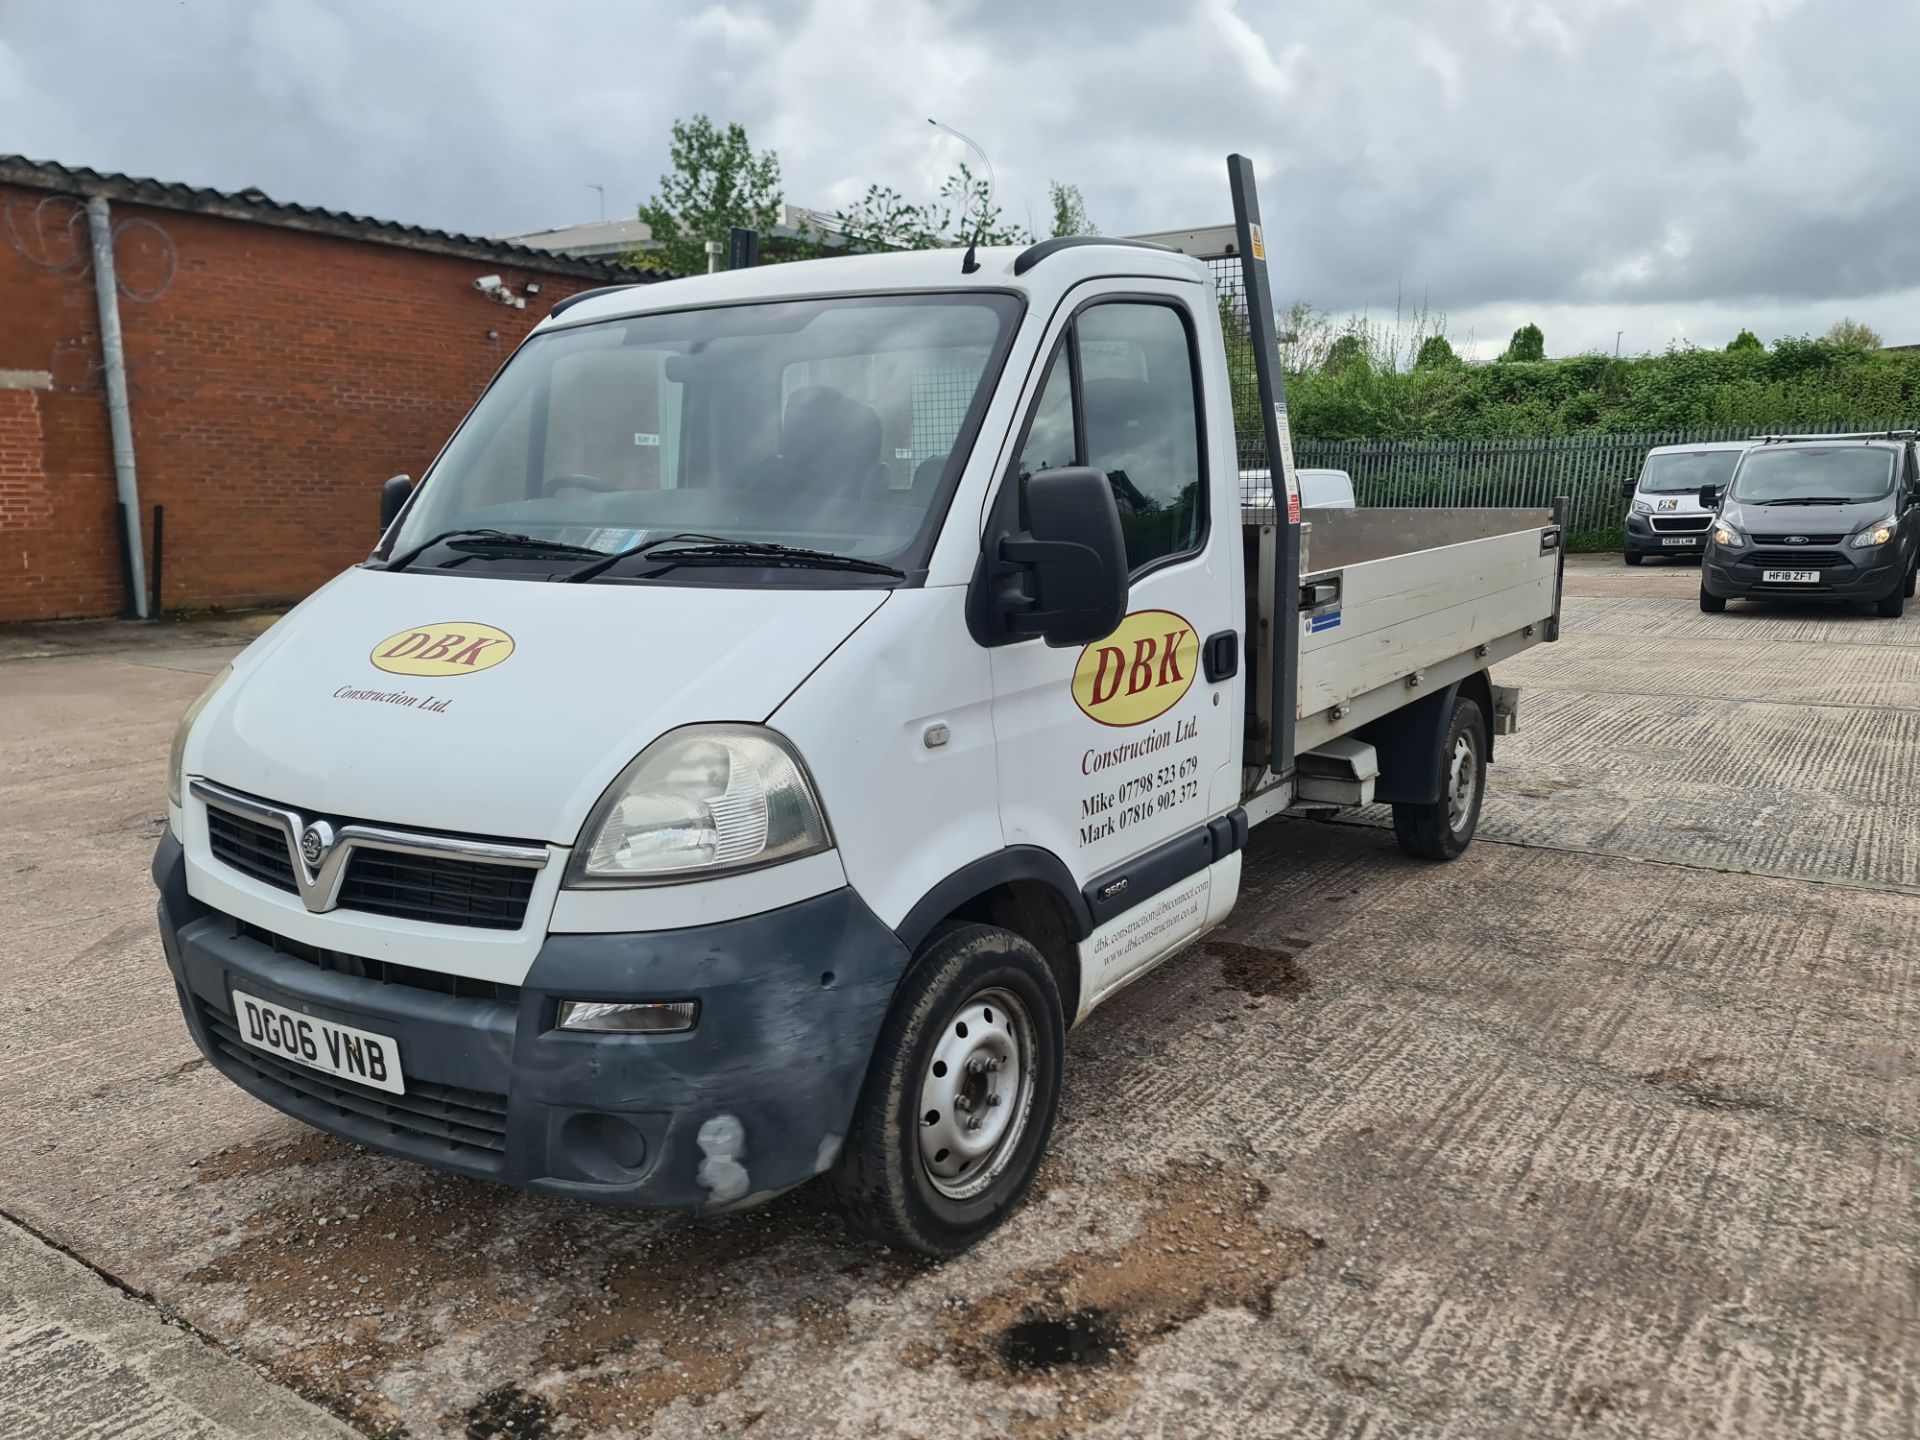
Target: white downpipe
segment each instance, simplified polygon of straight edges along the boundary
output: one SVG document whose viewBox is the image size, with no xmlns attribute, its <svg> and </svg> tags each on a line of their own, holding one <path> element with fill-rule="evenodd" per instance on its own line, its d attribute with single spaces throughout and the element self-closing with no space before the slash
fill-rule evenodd
<svg viewBox="0 0 1920 1440">
<path fill-rule="evenodd" d="M 107 200 L 95 195 L 86 204 L 102 344 L 104 370 L 118 498 L 127 516 L 128 567 L 132 585 L 134 614 L 141 619 L 148 618 L 148 595 L 145 570 L 143 531 L 125 369 L 124 345 L 120 323 L 111 220 Z"/>
</svg>

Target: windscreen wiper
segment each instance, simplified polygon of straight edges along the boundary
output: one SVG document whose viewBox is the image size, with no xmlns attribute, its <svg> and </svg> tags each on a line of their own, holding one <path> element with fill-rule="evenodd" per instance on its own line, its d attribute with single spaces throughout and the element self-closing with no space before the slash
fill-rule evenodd
<svg viewBox="0 0 1920 1440">
<path fill-rule="evenodd" d="M 1764 506 L 1813 505 L 1845 505 L 1859 502 L 1849 497 L 1796 497 L 1782 499 L 1748 502 Z"/>
<path fill-rule="evenodd" d="M 624 559 L 644 555 L 670 566 L 686 563 L 715 564 L 757 564 L 775 567 L 839 569 L 904 578 L 906 573 L 881 561 L 765 541 L 729 540 L 713 536 L 690 533 L 656 537 L 577 569 L 564 578 L 570 582 L 591 580 Z"/>
<path fill-rule="evenodd" d="M 559 555 L 602 556 L 604 552 L 589 547 L 485 527 L 464 527 L 441 532 L 387 562 L 386 570 L 403 570 L 427 550 L 436 545 L 458 541 L 463 543 L 458 547 L 476 554 L 518 552 L 539 555 Z"/>
</svg>

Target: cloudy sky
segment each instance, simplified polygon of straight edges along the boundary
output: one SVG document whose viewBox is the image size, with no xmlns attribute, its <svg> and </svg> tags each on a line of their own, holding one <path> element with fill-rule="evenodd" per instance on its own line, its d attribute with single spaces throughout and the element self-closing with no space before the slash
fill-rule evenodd
<svg viewBox="0 0 1920 1440">
<path fill-rule="evenodd" d="M 1102 231 L 1125 233 L 1225 222 L 1224 154 L 1239 148 L 1259 162 L 1278 296 L 1390 321 L 1397 301 L 1445 313 L 1448 332 L 1489 352 L 1521 321 L 1540 322 L 1553 352 L 1657 350 L 1674 340 L 1719 346 L 1745 325 L 1764 337 L 1822 330 L 1845 313 L 1871 323 L 1892 343 L 1920 343 L 1920 173 L 1913 147 L 1920 84 L 1920 5 L 1911 0 L 1289 0 L 799 0 L 769 4 L 652 0 L 0 0 L 0 151 L 231 189 L 257 185 L 277 198 L 483 234 L 596 218 L 602 183 L 609 214 L 630 212 L 664 169 L 670 120 L 698 111 L 743 122 L 757 145 L 778 150 L 790 201 L 832 210 L 877 181 L 926 197 L 962 150 L 924 123 L 932 115 L 972 135 L 990 152 L 1008 213 L 1044 226 L 1048 178 L 1078 182 Z"/>
</svg>

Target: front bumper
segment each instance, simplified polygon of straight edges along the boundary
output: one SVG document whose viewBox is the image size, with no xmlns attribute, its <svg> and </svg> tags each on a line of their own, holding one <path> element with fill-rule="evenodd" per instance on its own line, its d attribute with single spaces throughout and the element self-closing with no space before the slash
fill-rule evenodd
<svg viewBox="0 0 1920 1440">
<path fill-rule="evenodd" d="M 1626 518 L 1623 529 L 1623 548 L 1629 554 L 1666 556 L 1699 559 L 1705 547 L 1708 533 L 1704 528 L 1696 531 L 1660 531 L 1653 526 L 1649 518 L 1631 512 Z M 1681 543 L 1666 544 L 1669 540 Z"/>
<path fill-rule="evenodd" d="M 1710 544 L 1703 559 L 1702 586 L 1711 595 L 1722 599 L 1811 600 L 1870 602 L 1884 599 L 1903 584 L 1904 574 L 1899 544 L 1892 543 L 1870 550 L 1853 550 L 1843 545 L 1824 547 L 1797 560 L 1792 552 L 1751 545 L 1734 550 Z M 1804 568 L 1818 569 L 1818 582 L 1768 582 L 1763 577 L 1766 571 Z"/>
<path fill-rule="evenodd" d="M 234 1083 L 279 1110 L 359 1144 L 456 1173 L 617 1206 L 719 1211 L 755 1203 L 818 1174 L 832 1162 L 846 1132 L 879 1027 L 908 958 L 907 949 L 848 888 L 775 911 L 711 926 L 638 934 L 549 936 L 517 995 L 477 999 L 337 972 L 276 949 L 188 895 L 182 847 L 169 833 L 153 858 L 162 940 L 189 1031 L 208 1061 Z M 408 1093 L 394 1096 L 257 1052 L 239 1041 L 230 992 L 236 987 L 292 1010 L 392 1037 L 401 1055 Z M 623 1036 L 555 1031 L 554 1011 L 559 998 L 699 1001 L 698 1024 L 685 1033 Z"/>
</svg>

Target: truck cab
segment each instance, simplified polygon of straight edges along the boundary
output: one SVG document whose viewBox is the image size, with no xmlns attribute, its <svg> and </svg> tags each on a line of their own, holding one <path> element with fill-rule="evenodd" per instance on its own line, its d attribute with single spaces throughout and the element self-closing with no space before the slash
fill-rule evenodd
<svg viewBox="0 0 1920 1440">
<path fill-rule="evenodd" d="M 1698 503 L 1715 511 L 1708 533 L 1700 586 L 1700 608 L 1707 613 L 1723 612 L 1729 599 L 1867 604 L 1882 618 L 1899 618 L 1915 588 L 1916 565 L 1920 565 L 1920 460 L 1913 431 L 1848 435 L 1764 437 L 1744 453 L 1725 487 L 1703 486 Z"/>
<path fill-rule="evenodd" d="M 1250 826 L 1300 800 L 1389 803 L 1408 852 L 1447 860 L 1472 840 L 1494 742 L 1516 710 L 1485 669 L 1558 627 L 1560 524 L 1547 511 L 1319 512 L 1330 526 L 1308 561 L 1289 454 L 1273 465 L 1287 482 L 1250 511 L 1242 492 L 1222 309 L 1206 264 L 1152 245 L 1054 240 L 1024 248 L 868 256 L 773 266 L 579 296 L 558 304 L 482 395 L 418 488 L 389 487 L 398 507 L 373 553 L 300 604 L 237 659 L 184 717 L 171 755 L 168 830 L 154 859 L 163 943 L 188 1030 L 214 1068 L 270 1105 L 359 1143 L 464 1175 L 612 1205 L 724 1212 L 826 1175 L 854 1224 L 895 1246 L 952 1254 L 996 1225 L 1029 1184 L 1059 1106 L 1066 1028 L 1229 914 Z"/>
<path fill-rule="evenodd" d="M 1623 559 L 1628 566 L 1641 565 L 1648 556 L 1696 560 L 1703 554 L 1714 510 L 1700 501 L 1703 489 L 1724 487 L 1749 442 L 1737 441 L 1654 447 L 1649 453 L 1638 476 L 1622 482 L 1622 495 L 1630 502 L 1623 523 Z"/>
</svg>

